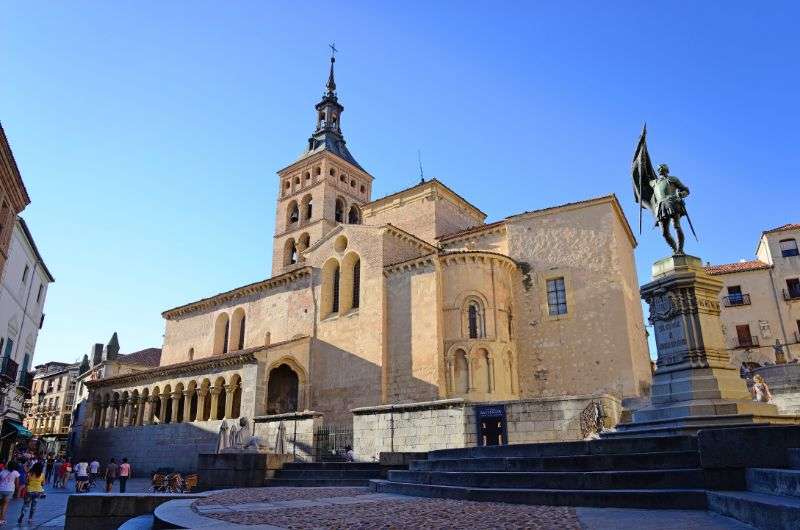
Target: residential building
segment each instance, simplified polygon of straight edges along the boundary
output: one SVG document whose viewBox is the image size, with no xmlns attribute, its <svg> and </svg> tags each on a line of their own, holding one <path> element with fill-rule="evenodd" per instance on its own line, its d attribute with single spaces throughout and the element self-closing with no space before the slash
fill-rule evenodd
<svg viewBox="0 0 800 530">
<path fill-rule="evenodd" d="M 21 427 L 25 415 L 24 404 L 30 396 L 33 375 L 31 370 L 39 332 L 44 322 L 44 309 L 49 285 L 54 280 L 42 258 L 26 223 L 20 216 L 14 222 L 6 263 L 0 281 L 0 380 L 0 417 L 3 423 L 2 434 L 3 443 L 0 447 L 0 456 L 6 456 L 10 446 L 17 441 L 18 436 L 29 436 Z"/>
<path fill-rule="evenodd" d="M 723 331 L 731 357 L 731 362 L 737 366 L 744 362 L 762 363 L 776 363 L 776 346 L 780 347 L 786 360 L 800 359 L 800 250 L 800 224 L 791 223 L 762 232 L 756 248 L 756 259 L 706 267 L 707 271 L 724 282 L 721 301 L 721 317 L 723 324 Z"/>
<path fill-rule="evenodd" d="M 15 219 L 31 201 L 29 197 L 4 130 L 0 122 L 0 273 L 2 273 L 9 255 L 9 248 Z"/>
<path fill-rule="evenodd" d="M 71 413 L 74 400 L 76 384 L 80 363 L 66 363 L 53 361 L 37 366 L 33 381 L 32 394 L 32 405 L 28 416 L 25 421 L 25 425 L 40 442 L 40 450 L 57 453 L 65 449 L 71 424 Z"/>
</svg>

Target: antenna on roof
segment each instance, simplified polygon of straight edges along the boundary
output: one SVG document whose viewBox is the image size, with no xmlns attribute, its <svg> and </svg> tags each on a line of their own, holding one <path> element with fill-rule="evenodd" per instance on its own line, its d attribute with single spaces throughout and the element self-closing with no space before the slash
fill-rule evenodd
<svg viewBox="0 0 800 530">
<path fill-rule="evenodd" d="M 420 183 L 424 183 L 425 181 L 422 162 L 421 159 L 421 153 L 419 149 L 418 151 L 418 158 L 420 177 Z"/>
</svg>

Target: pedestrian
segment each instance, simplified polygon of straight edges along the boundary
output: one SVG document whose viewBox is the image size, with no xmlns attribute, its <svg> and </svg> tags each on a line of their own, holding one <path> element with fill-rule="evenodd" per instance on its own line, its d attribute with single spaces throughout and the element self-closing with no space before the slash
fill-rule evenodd
<svg viewBox="0 0 800 530">
<path fill-rule="evenodd" d="M 18 486 L 15 499 L 16 498 L 24 499 L 26 497 L 27 489 L 27 467 L 23 461 L 22 463 L 17 466 L 17 470 L 20 475 L 18 481 Z"/>
<path fill-rule="evenodd" d="M 76 482 L 75 489 L 76 493 L 81 493 L 86 491 L 86 486 L 89 480 L 88 473 L 88 465 L 84 459 L 80 459 L 79 462 L 75 466 Z"/>
<path fill-rule="evenodd" d="M 71 463 L 68 459 L 63 462 L 59 475 L 58 484 L 58 488 L 66 488 L 72 468 Z"/>
<path fill-rule="evenodd" d="M 91 483 L 95 483 L 98 477 L 99 473 L 100 465 L 99 461 L 95 458 L 90 462 L 89 467 L 89 475 Z"/>
<path fill-rule="evenodd" d="M 18 520 L 18 524 L 22 524 L 26 512 L 26 508 L 30 507 L 28 518 L 29 523 L 32 521 L 38 500 L 44 496 L 44 486 L 45 476 L 42 462 L 37 462 L 30 470 L 28 477 L 28 483 L 27 487 L 28 491 L 21 510 Z"/>
<path fill-rule="evenodd" d="M 131 467 L 129 463 L 127 458 L 123 458 L 119 469 L 120 493 L 126 493 L 126 484 L 127 480 L 131 477 Z"/>
<path fill-rule="evenodd" d="M 116 479 L 118 475 L 119 466 L 116 463 L 114 458 L 111 458 L 109 463 L 106 468 L 105 476 L 106 482 L 106 493 L 112 493 L 113 484 Z"/>
<path fill-rule="evenodd" d="M 52 477 L 54 466 L 55 460 L 54 455 L 52 452 L 47 455 L 45 462 L 45 471 L 46 483 L 50 481 Z"/>
<path fill-rule="evenodd" d="M 62 466 L 63 466 L 63 461 L 61 457 L 58 457 L 55 461 L 53 466 L 53 470 L 51 478 L 51 483 L 54 487 L 58 487 L 59 480 Z"/>
<path fill-rule="evenodd" d="M 0 471 L 0 504 L 0 525 L 5 524 L 8 507 L 11 499 L 18 486 L 19 473 L 16 469 L 16 463 L 12 461 L 7 468 Z"/>
</svg>

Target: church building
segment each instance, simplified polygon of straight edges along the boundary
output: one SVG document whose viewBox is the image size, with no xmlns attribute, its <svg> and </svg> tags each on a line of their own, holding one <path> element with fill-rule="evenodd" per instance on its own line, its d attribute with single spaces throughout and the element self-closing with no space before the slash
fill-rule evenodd
<svg viewBox="0 0 800 530">
<path fill-rule="evenodd" d="M 278 171 L 271 277 L 163 311 L 166 328 L 159 367 L 89 382 L 91 410 L 84 430 L 94 448 L 150 440 L 159 429 L 174 428 L 173 436 L 193 437 L 197 451 L 214 436 L 222 420 L 243 416 L 260 421 L 311 415 L 321 425 L 352 425 L 354 409 L 462 398 L 465 402 L 487 403 L 605 393 L 628 399 L 649 394 L 651 370 L 634 259 L 635 238 L 614 194 L 511 215 L 487 224 L 485 213 L 438 179 L 428 180 L 388 196 L 372 198 L 373 177 L 350 153 L 343 134 L 343 107 L 337 96 L 332 57 L 325 94 L 315 108 L 316 126 L 299 158 Z"/>
</svg>

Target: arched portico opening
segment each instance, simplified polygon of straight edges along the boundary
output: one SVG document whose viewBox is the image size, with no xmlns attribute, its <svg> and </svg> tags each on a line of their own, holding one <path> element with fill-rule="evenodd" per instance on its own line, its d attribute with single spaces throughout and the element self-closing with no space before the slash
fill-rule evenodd
<svg viewBox="0 0 800 530">
<path fill-rule="evenodd" d="M 271 370 L 268 377 L 267 414 L 279 414 L 296 411 L 299 403 L 299 380 L 298 375 L 288 364 L 283 363 Z"/>
</svg>

